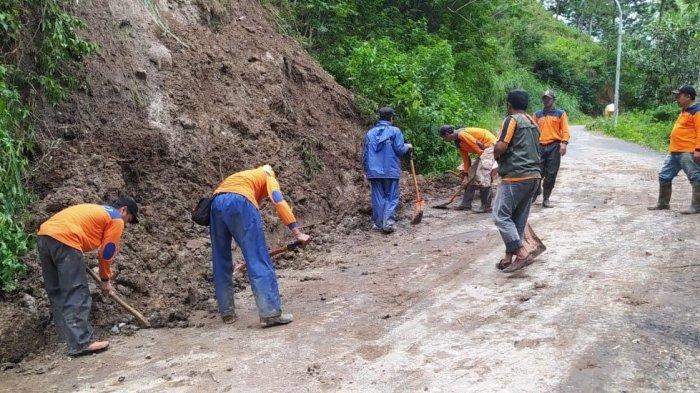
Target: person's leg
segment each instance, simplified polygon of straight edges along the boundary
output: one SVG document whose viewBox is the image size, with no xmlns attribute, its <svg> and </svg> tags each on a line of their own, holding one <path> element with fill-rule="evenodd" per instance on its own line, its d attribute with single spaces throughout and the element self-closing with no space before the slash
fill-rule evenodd
<svg viewBox="0 0 700 393">
<path fill-rule="evenodd" d="M 540 145 L 539 147 L 540 157 L 540 171 L 543 182 L 546 175 L 546 168 L 548 167 L 550 160 L 548 146 L 544 146 Z M 533 204 L 539 195 L 543 193 L 542 182 L 541 182 L 533 198 Z"/>
<path fill-rule="evenodd" d="M 210 225 L 210 233 L 212 253 L 212 266 L 215 294 L 219 312 L 224 319 L 229 319 L 235 314 L 234 303 L 234 292 L 232 278 L 232 263 L 231 242 L 232 236 L 226 224 L 226 218 L 231 215 L 231 194 L 224 194 L 216 197 L 212 203 Z"/>
<path fill-rule="evenodd" d="M 682 153 L 680 157 L 680 165 L 686 175 L 692 186 L 691 203 L 689 208 L 682 211 L 683 214 L 695 214 L 700 213 L 700 165 L 693 160 L 693 153 Z"/>
<path fill-rule="evenodd" d="M 471 210 L 472 206 L 472 203 L 477 187 L 470 185 L 469 186 L 468 185 L 464 191 L 464 192 L 461 204 L 457 207 L 457 210 Z"/>
<path fill-rule="evenodd" d="M 264 318 L 275 317 L 281 315 L 281 304 L 278 285 L 273 264 L 267 248 L 263 224 L 259 211 L 251 202 L 241 196 L 235 196 L 239 199 L 235 202 L 235 210 L 227 222 L 229 229 L 240 248 L 246 263 L 248 275 L 260 317 Z"/>
<path fill-rule="evenodd" d="M 52 244 L 58 242 L 47 236 L 39 236 L 37 240 L 37 249 L 41 265 L 45 288 L 51 306 L 52 314 L 59 342 L 67 342 L 66 324 L 63 315 L 63 301 L 59 284 L 58 271 L 52 257 Z"/>
<path fill-rule="evenodd" d="M 57 268 L 62 301 L 62 312 L 66 325 L 67 341 L 70 354 L 78 354 L 89 346 L 93 338 L 93 331 L 89 319 L 91 307 L 91 297 L 87 280 L 86 265 L 84 261 L 82 252 L 61 244 L 54 247 L 54 259 Z"/>
<path fill-rule="evenodd" d="M 517 183 L 503 182 L 499 187 L 495 205 L 493 209 L 493 216 L 495 224 L 504 242 L 506 249 L 506 254 L 513 254 L 522 246 L 522 242 L 517 230 L 516 224 L 513 219 L 513 214 L 515 209 L 514 190 L 517 186 Z"/>
<path fill-rule="evenodd" d="M 372 215 L 372 220 L 376 228 L 380 230 L 383 229 L 383 221 L 385 202 L 384 198 L 383 183 L 383 179 L 370 179 L 371 193 Z"/>
<path fill-rule="evenodd" d="M 543 194 L 543 207 L 553 207 L 549 202 L 550 196 L 554 187 L 560 166 L 561 160 L 560 143 L 554 143 L 544 148 L 547 152 L 547 159 L 543 168 L 542 174 L 543 178 L 542 184 Z"/>
<path fill-rule="evenodd" d="M 400 199 L 400 192 L 399 179 L 385 179 L 384 187 L 386 200 L 384 218 L 384 228 L 390 230 L 396 222 L 396 210 L 398 206 Z"/>
<path fill-rule="evenodd" d="M 659 194 L 657 204 L 654 206 L 648 207 L 649 210 L 666 210 L 670 208 L 670 201 L 672 193 L 672 181 L 681 169 L 680 158 L 679 154 L 670 153 L 666 157 L 658 176 L 659 180 Z"/>
<path fill-rule="evenodd" d="M 513 217 L 519 236 L 522 242 L 524 239 L 525 228 L 528 220 L 533 198 L 539 186 L 540 180 L 536 179 L 537 180 L 529 180 L 518 183 L 517 194 L 515 198 L 516 208 L 514 211 Z"/>
</svg>

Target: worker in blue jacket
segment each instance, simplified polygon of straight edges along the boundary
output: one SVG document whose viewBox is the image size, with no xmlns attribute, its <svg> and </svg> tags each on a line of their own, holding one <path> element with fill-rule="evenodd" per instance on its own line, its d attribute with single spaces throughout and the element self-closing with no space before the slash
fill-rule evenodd
<svg viewBox="0 0 700 393">
<path fill-rule="evenodd" d="M 401 173 L 401 165 L 400 158 L 406 154 L 412 149 L 412 145 L 404 142 L 404 138 L 401 130 L 393 125 L 395 118 L 395 111 L 389 107 L 379 108 L 379 121 L 367 133 L 364 140 L 364 153 L 363 160 L 365 175 L 371 184 L 372 217 L 375 229 L 387 234 L 394 232 L 393 226 L 396 220 L 395 211 L 398 205 L 400 195 L 399 186 L 399 181 Z"/>
</svg>

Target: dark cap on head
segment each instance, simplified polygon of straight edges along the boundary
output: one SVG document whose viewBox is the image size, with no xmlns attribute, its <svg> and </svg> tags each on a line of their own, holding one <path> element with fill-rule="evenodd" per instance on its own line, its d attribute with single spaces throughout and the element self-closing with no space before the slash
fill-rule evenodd
<svg viewBox="0 0 700 393">
<path fill-rule="evenodd" d="M 111 206 L 118 209 L 118 208 L 125 207 L 127 208 L 127 212 L 133 217 L 132 223 L 139 223 L 138 216 L 138 207 L 135 201 L 130 197 L 126 196 L 122 196 L 117 198 L 114 202 L 112 202 Z"/>
<path fill-rule="evenodd" d="M 684 84 L 677 89 L 673 91 L 673 94 L 678 94 L 683 93 L 688 95 L 692 98 L 690 99 L 695 99 L 696 95 L 696 91 L 694 87 L 690 85 L 686 84 Z"/>
<path fill-rule="evenodd" d="M 380 120 L 389 120 L 393 117 L 395 117 L 395 112 L 393 108 L 389 107 L 381 107 L 378 112 Z"/>
<path fill-rule="evenodd" d="M 449 134 L 452 134 L 454 131 L 454 127 L 451 125 L 443 125 L 439 130 L 439 135 L 442 136 Z"/>
</svg>

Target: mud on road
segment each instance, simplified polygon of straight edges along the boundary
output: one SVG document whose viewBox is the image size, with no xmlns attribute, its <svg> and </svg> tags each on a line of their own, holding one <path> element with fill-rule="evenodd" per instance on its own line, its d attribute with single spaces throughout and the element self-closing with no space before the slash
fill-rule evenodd
<svg viewBox="0 0 700 393">
<path fill-rule="evenodd" d="M 503 248 L 489 215 L 427 209 L 421 225 L 412 228 L 405 219 L 395 234 L 387 237 L 368 230 L 353 232 L 326 254 L 325 266 L 306 270 L 281 270 L 279 276 L 284 305 L 297 319 L 288 327 L 259 329 L 250 290 L 237 293 L 238 322 L 223 326 L 215 315 L 201 312 L 191 328 L 142 330 L 129 337 L 112 336 L 112 350 L 89 358 L 72 359 L 50 352 L 1 373 L 0 391 L 108 391 L 112 392 L 203 391 L 511 391 L 534 392 L 645 391 L 700 391 L 700 329 L 697 302 L 699 291 L 700 217 L 679 215 L 678 210 L 689 202 L 690 188 L 684 178 L 677 178 L 671 211 L 651 213 L 644 208 L 656 198 L 656 171 L 662 156 L 613 139 L 588 134 L 574 126 L 573 139 L 552 199 L 558 206 L 554 209 L 533 208 L 531 223 L 549 249 L 523 272 L 507 275 L 493 268 Z"/>
</svg>

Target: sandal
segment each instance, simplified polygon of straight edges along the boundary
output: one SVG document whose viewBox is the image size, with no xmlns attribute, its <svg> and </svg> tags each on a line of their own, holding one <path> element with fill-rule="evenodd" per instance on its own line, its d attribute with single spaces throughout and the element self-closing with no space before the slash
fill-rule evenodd
<svg viewBox="0 0 700 393">
<path fill-rule="evenodd" d="M 496 268 L 499 270 L 503 270 L 512 264 L 512 260 L 508 262 L 507 260 L 506 262 L 506 258 L 501 258 L 496 264 Z"/>
<path fill-rule="evenodd" d="M 74 353 L 70 353 L 69 356 L 73 357 L 77 357 L 91 354 L 103 352 L 109 348 L 109 341 L 94 341 L 87 346 L 83 349 L 79 351 Z"/>
<path fill-rule="evenodd" d="M 534 258 L 529 254 L 526 258 L 522 259 L 516 258 L 513 262 L 512 264 L 511 264 L 502 271 L 505 273 L 511 273 L 521 269 L 527 266 L 528 266 L 534 262 Z"/>
</svg>

